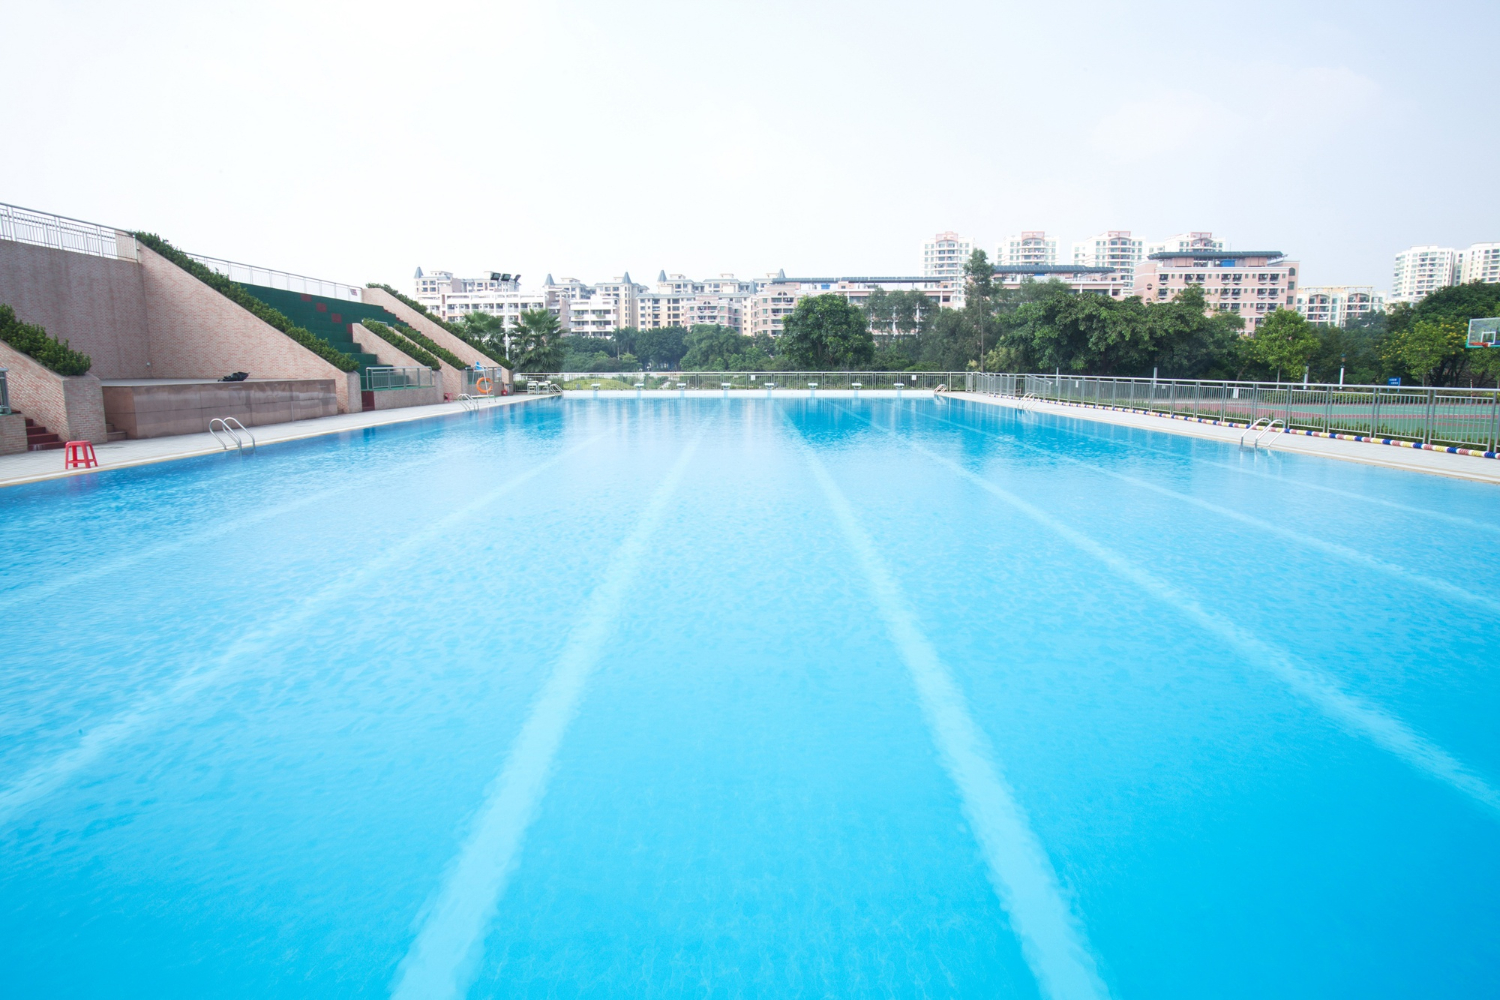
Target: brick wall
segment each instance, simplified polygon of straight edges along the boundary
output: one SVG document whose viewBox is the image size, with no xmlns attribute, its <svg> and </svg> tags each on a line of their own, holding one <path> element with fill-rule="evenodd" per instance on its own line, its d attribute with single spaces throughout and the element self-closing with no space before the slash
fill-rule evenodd
<svg viewBox="0 0 1500 1000">
<path fill-rule="evenodd" d="M 480 362 L 487 368 L 500 367 L 497 362 L 410 307 L 383 289 L 366 288 L 362 290 L 365 303 L 382 307 L 399 317 L 411 327 L 424 334 L 453 353 L 469 365 Z M 462 390 L 462 377 L 457 375 L 456 388 L 449 388 L 446 370 L 443 388 L 455 398 Z M 511 381 L 511 373 L 506 369 L 505 380 Z"/>
<path fill-rule="evenodd" d="M 340 412 L 360 412 L 357 375 L 352 379 L 341 371 L 143 245 L 139 249 L 149 331 L 151 357 L 150 378 L 217 378 L 236 371 L 245 371 L 255 378 L 296 379 L 334 379 Z"/>
<path fill-rule="evenodd" d="M 103 401 L 99 379 L 91 373 L 80 376 L 62 376 L 0 341 L 0 367 L 8 368 L 8 387 L 11 407 L 67 440 L 85 440 L 103 444 L 107 439 Z"/>
<path fill-rule="evenodd" d="M 0 301 L 11 306 L 22 321 L 43 326 L 49 334 L 91 357 L 91 374 L 100 379 L 147 377 L 150 373 L 147 315 L 141 265 L 134 262 L 0 240 Z"/>
<path fill-rule="evenodd" d="M 18 412 L 9 414 L 0 414 L 0 455 L 14 454 L 26 451 L 27 445 L 27 440 L 25 431 L 24 416 Z"/>
</svg>

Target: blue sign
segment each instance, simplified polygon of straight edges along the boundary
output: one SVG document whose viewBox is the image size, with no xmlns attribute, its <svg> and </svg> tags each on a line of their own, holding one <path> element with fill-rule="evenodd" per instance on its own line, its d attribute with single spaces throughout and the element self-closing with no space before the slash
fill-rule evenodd
<svg viewBox="0 0 1500 1000">
<path fill-rule="evenodd" d="M 1388 380 L 1388 385 L 1393 386 L 1399 386 L 1401 383 L 1401 377 L 1389 377 Z"/>
</svg>

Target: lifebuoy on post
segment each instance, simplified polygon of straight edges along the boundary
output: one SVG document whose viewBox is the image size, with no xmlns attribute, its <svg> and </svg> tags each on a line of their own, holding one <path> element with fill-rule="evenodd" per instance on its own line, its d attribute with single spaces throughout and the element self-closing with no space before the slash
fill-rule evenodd
<svg viewBox="0 0 1500 1000">
<path fill-rule="evenodd" d="M 487 394 L 491 391 L 492 384 L 491 380 L 486 376 L 481 376 L 477 381 L 475 385 L 476 391 L 481 394 Z"/>
</svg>

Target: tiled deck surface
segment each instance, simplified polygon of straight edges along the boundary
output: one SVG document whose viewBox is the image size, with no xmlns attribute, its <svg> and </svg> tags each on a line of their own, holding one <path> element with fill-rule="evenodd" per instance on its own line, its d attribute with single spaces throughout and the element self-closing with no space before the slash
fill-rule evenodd
<svg viewBox="0 0 1500 1000">
<path fill-rule="evenodd" d="M 114 442 L 94 446 L 100 469 L 63 470 L 64 450 L 30 452 L 0 457 L 0 487 L 110 469 L 154 463 L 221 452 L 222 445 L 209 433 L 193 434 Z M 285 441 L 464 412 L 459 403 L 443 403 L 433 405 L 347 414 L 250 428 L 259 446 Z M 541 401 L 553 397 L 525 394 L 498 398 L 485 406 L 502 406 Z"/>
<path fill-rule="evenodd" d="M 1380 444 L 1284 434 L 1276 439 L 1273 449 L 1280 452 L 1313 455 L 1347 461 L 1500 484 L 1500 460 L 1435 451 L 1410 449 Z M 1061 416 L 1221 441 L 1238 445 L 1243 433 L 1241 428 L 1217 426 L 1147 414 L 1126 413 L 1088 407 L 1038 403 L 1034 410 Z M 976 393 L 955 393 L 952 398 L 962 398 L 989 405 L 1009 407 L 1014 405 L 1005 399 Z"/>
</svg>

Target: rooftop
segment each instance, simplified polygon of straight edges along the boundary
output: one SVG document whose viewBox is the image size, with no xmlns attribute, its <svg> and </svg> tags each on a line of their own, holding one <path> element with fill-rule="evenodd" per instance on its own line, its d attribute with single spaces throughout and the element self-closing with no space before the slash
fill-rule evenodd
<svg viewBox="0 0 1500 1000">
<path fill-rule="evenodd" d="M 1033 275 L 1056 274 L 1108 274 L 1117 273 L 1119 269 L 1110 267 L 1061 264 L 1023 264 L 1021 265 L 996 265 L 993 272 L 998 275 Z"/>
<path fill-rule="evenodd" d="M 1239 251 L 1202 249 L 1165 251 L 1150 254 L 1148 258 L 1154 260 L 1178 258 L 1188 258 L 1197 260 L 1230 259 L 1238 259 L 1251 257 L 1280 258 L 1285 256 L 1284 252 L 1265 250 Z"/>
</svg>

